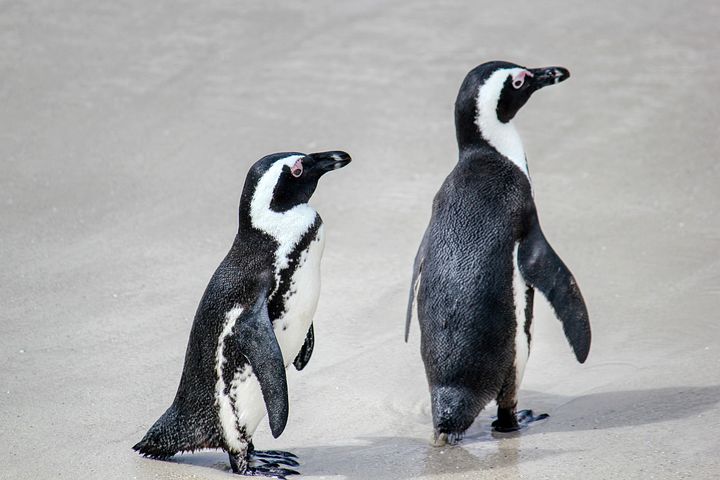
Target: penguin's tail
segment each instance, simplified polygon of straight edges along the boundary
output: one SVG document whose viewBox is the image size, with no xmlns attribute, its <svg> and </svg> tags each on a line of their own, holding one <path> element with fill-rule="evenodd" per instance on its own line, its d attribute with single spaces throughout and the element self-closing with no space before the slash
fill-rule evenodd
<svg viewBox="0 0 720 480">
<path fill-rule="evenodd" d="M 142 440 L 132 447 L 136 451 L 144 456 L 159 459 L 166 459 L 182 451 L 192 451 L 203 447 L 202 442 L 197 441 L 196 434 L 193 430 L 178 412 L 174 404 L 162 415 L 148 431 L 145 435 Z"/>
<path fill-rule="evenodd" d="M 455 443 L 462 439 L 463 434 L 471 425 L 484 406 L 491 398 L 486 401 L 470 388 L 459 386 L 434 386 L 431 390 L 432 413 L 435 432 L 434 442 L 438 447 L 448 443 Z"/>
</svg>

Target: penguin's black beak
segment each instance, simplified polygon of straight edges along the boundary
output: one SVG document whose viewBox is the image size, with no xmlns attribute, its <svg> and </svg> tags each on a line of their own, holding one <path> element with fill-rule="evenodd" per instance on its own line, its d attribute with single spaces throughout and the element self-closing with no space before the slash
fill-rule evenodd
<svg viewBox="0 0 720 480">
<path fill-rule="evenodd" d="M 309 154 L 303 160 L 304 167 L 314 170 L 317 174 L 321 175 L 330 171 L 342 168 L 351 162 L 351 158 L 349 154 L 343 151 L 330 151 L 326 152 L 322 152 Z"/>
<path fill-rule="evenodd" d="M 547 67 L 532 69 L 528 70 L 533 73 L 532 83 L 536 90 L 547 86 L 559 83 L 569 78 L 570 72 L 565 68 L 557 66 L 550 66 L 552 67 Z"/>
</svg>

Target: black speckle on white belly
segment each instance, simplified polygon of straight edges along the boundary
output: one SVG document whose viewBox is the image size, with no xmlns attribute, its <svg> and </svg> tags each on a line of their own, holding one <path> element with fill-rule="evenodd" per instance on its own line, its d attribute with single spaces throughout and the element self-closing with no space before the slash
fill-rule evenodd
<svg viewBox="0 0 720 480">
<path fill-rule="evenodd" d="M 286 366 L 290 364 L 299 352 L 303 344 L 314 315 L 320 291 L 320 263 L 324 245 L 324 229 L 320 222 L 316 228 L 311 229 L 308 233 L 298 244 L 296 249 L 291 253 L 287 268 L 279 272 L 279 284 L 269 303 L 269 313 L 278 342 L 282 351 Z"/>
<path fill-rule="evenodd" d="M 274 328 L 284 359 L 286 366 L 292 362 L 299 352 L 304 342 L 316 309 L 320 291 L 320 263 L 324 245 L 324 233 L 322 227 L 320 227 L 315 238 L 301 254 L 299 263 L 291 278 L 290 287 L 283 297 L 284 306 L 282 315 L 274 321 Z"/>
</svg>

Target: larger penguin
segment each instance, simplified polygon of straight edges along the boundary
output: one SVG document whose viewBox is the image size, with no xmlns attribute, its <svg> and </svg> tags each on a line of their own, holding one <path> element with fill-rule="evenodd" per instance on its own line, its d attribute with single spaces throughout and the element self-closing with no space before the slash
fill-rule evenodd
<svg viewBox="0 0 720 480">
<path fill-rule="evenodd" d="M 258 452 L 253 449 L 252 436 L 267 409 L 272 435 L 277 438 L 284 430 L 288 415 L 288 396 L 285 369 L 293 360 L 298 371 L 305 366 L 311 356 L 314 340 L 312 321 L 320 290 L 320 262 L 324 244 L 324 232 L 321 218 L 308 203 L 323 173 L 346 166 L 351 160 L 346 152 L 336 151 L 310 154 L 279 153 L 266 156 L 254 164 L 247 175 L 239 206 L 239 228 L 231 249 L 212 277 L 197 310 L 187 348 L 183 373 L 174 402 L 134 448 L 140 453 L 154 458 L 168 458 L 178 452 L 209 448 L 221 448 L 228 452 L 232 470 L 238 474 L 283 477 L 297 472 L 286 466 L 298 466 L 295 456 L 286 452 Z"/>
<path fill-rule="evenodd" d="M 587 310 L 575 279 L 544 237 L 535 207 L 524 149 L 512 119 L 536 90 L 568 79 L 569 71 L 558 66 L 530 69 L 507 62 L 494 61 L 480 65 L 468 73 L 457 96 L 455 114 L 459 161 L 434 198 L 431 219 L 416 256 L 408 306 L 405 339 L 416 308 L 421 329 L 421 352 L 430 388 L 435 441 L 439 445 L 457 442 L 482 409 L 492 400 L 497 400 L 498 416 L 493 425 L 497 431 L 512 431 L 533 417 L 530 411 L 516 413 L 517 395 L 530 349 L 534 290 L 538 289 L 551 303 L 578 361 L 584 363 L 589 351 L 591 336 Z"/>
</svg>

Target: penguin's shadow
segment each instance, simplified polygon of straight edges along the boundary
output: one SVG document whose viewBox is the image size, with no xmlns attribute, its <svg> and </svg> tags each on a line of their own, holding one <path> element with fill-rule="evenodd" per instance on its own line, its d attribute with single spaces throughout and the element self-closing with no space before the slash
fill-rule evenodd
<svg viewBox="0 0 720 480">
<path fill-rule="evenodd" d="M 552 410 L 550 420 L 522 433 L 531 434 L 555 432 L 593 430 L 633 426 L 638 426 L 694 416 L 711 408 L 720 401 L 720 384 L 698 387 L 670 387 L 641 390 L 615 391 L 595 393 L 579 396 L 566 396 L 547 394 L 535 391 L 520 391 L 520 407 L 534 409 L 536 413 L 543 413 L 545 406 Z"/>
<path fill-rule="evenodd" d="M 292 448 L 302 462 L 299 471 L 306 476 L 343 476 L 349 479 L 408 479 L 428 475 L 473 472 L 502 473 L 506 477 L 512 477 L 519 464 L 549 456 L 570 453 L 569 450 L 521 448 L 520 437 L 548 432 L 585 431 L 631 426 L 638 426 L 698 415 L 720 402 L 720 385 L 699 387 L 670 387 L 653 389 L 594 393 L 577 397 L 548 394 L 534 391 L 521 391 L 521 408 L 534 408 L 538 414 L 546 409 L 551 411 L 551 419 L 514 434 L 498 436 L 491 434 L 487 416 L 493 412 L 485 411 L 468 431 L 466 437 L 458 446 L 438 448 L 428 444 L 432 426 L 428 417 L 426 437 L 348 437 L 351 444 Z M 229 471 L 226 454 L 221 452 L 204 452 L 174 457 L 177 462 Z M 415 423 L 415 419 L 409 419 L 407 423 Z"/>
</svg>

